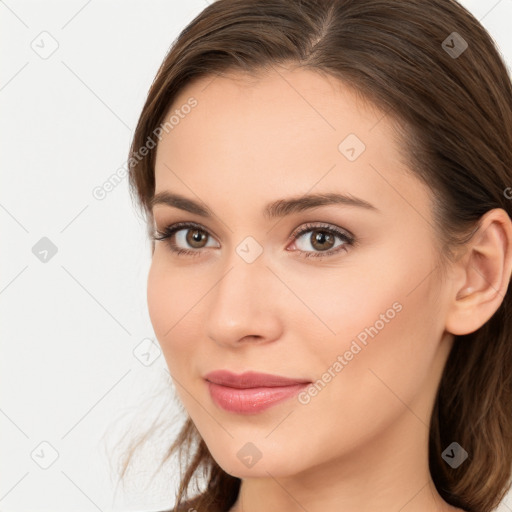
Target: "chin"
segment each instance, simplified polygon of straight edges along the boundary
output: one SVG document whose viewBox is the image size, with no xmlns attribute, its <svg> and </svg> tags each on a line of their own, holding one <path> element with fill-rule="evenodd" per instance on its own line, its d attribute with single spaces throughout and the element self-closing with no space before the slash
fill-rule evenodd
<svg viewBox="0 0 512 512">
<path fill-rule="evenodd" d="M 286 477 L 295 474 L 302 469 L 297 466 L 298 460 L 298 454 L 294 453 L 289 456 L 284 453 L 281 459 L 277 454 L 273 453 L 267 457 L 263 454 L 260 459 L 250 467 L 250 462 L 244 463 L 244 461 L 239 459 L 235 452 L 234 457 L 228 459 L 227 457 L 215 458 L 216 462 L 224 471 L 232 476 L 243 479 L 246 478 L 257 478 L 259 477 L 268 478 L 269 474 L 275 477 Z"/>
</svg>

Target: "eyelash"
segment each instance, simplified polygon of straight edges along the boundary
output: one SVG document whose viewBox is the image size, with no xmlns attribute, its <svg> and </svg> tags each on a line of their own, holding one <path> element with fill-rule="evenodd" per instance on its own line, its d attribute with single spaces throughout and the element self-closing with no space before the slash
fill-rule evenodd
<svg viewBox="0 0 512 512">
<path fill-rule="evenodd" d="M 316 252 L 312 251 L 305 251 L 297 249 L 295 251 L 305 258 L 313 257 L 320 258 L 332 256 L 342 251 L 347 251 L 349 246 L 354 246 L 356 242 L 355 237 L 332 226 L 325 224 L 316 224 L 306 223 L 303 228 L 289 237 L 289 241 L 299 238 L 306 233 L 310 231 L 324 231 L 341 239 L 344 243 L 336 248 L 325 251 Z M 171 238 L 175 233 L 184 229 L 196 229 L 206 233 L 208 237 L 211 236 L 205 228 L 198 224 L 187 222 L 182 222 L 167 226 L 161 231 L 157 230 L 152 236 L 152 240 L 159 241 L 168 240 L 169 249 L 178 255 L 191 256 L 199 256 L 201 249 L 191 250 L 178 248 Z"/>
</svg>

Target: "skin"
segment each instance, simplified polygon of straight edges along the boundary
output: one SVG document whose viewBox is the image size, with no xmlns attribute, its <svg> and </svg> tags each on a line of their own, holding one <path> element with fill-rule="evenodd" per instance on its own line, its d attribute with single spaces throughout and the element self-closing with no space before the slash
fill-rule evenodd
<svg viewBox="0 0 512 512">
<path fill-rule="evenodd" d="M 252 80 L 238 73 L 228 77 L 204 78 L 187 86 L 175 100 L 172 111 L 193 96 L 199 104 L 159 141 L 155 164 L 156 192 L 171 191 L 206 205 L 214 214 L 210 219 L 166 205 L 154 206 L 155 227 L 159 230 L 177 222 L 199 222 L 208 237 L 202 243 L 186 243 L 187 229 L 173 240 L 182 248 L 197 251 L 198 256 L 177 255 L 170 250 L 169 240 L 156 242 L 148 279 L 148 312 L 179 396 L 215 460 L 227 472 L 242 479 L 240 495 L 231 512 L 261 512 L 266 511 L 423 512 L 455 510 L 438 495 L 428 469 L 428 427 L 437 388 L 455 335 L 473 332 L 486 322 L 501 304 L 511 274 L 511 222 L 504 210 L 495 209 L 483 216 L 480 228 L 443 280 L 436 265 L 438 237 L 434 229 L 429 190 L 400 162 L 390 119 L 338 81 L 310 71 L 282 67 Z M 362 348 L 308 404 L 301 404 L 295 396 L 258 414 L 240 415 L 220 409 L 211 399 L 203 375 L 218 368 L 240 373 L 251 370 L 317 381 L 366 327 L 372 326 L 397 302 L 402 307 Z M 376 211 L 343 204 L 326 205 L 270 221 L 262 213 L 267 202 L 319 192 L 347 193 L 374 204 Z M 331 245 L 314 243 L 315 228 L 295 240 L 287 240 L 294 231 L 309 222 L 328 225 L 351 232 L 359 243 L 330 256 L 303 258 L 297 250 L 320 253 Z M 352 132 L 367 146 L 357 159 L 350 162 L 337 147 Z M 249 264 L 235 250 L 248 235 L 257 240 L 264 252 Z M 236 454 L 249 441 L 257 446 L 263 457 L 248 469 Z M 344 240 L 334 237 L 338 248 Z"/>
</svg>

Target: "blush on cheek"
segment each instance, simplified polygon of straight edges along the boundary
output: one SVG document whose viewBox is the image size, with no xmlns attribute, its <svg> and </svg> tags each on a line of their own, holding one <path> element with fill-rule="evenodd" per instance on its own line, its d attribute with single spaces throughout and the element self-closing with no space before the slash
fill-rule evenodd
<svg viewBox="0 0 512 512">
<path fill-rule="evenodd" d="M 178 347 L 182 345 L 191 346 L 191 338 L 196 339 L 202 338 L 197 334 L 198 327 L 202 323 L 197 321 L 198 307 L 198 302 L 204 293 L 200 287 L 194 286 L 194 284 L 188 285 L 189 279 L 183 279 L 183 275 L 175 271 L 152 264 L 148 274 L 147 287 L 147 299 L 148 311 L 155 334 L 162 348 L 172 345 Z M 184 285 L 186 280 L 188 286 Z"/>
</svg>

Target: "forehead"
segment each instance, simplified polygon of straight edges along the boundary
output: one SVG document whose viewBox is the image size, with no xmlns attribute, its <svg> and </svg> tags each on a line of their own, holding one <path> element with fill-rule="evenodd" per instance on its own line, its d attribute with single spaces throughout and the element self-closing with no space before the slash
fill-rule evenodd
<svg viewBox="0 0 512 512">
<path fill-rule="evenodd" d="M 362 134 L 372 128 L 384 118 L 384 113 L 369 102 L 359 93 L 332 76 L 307 69 L 276 67 L 274 71 L 260 71 L 254 74 L 232 72 L 224 76 L 206 76 L 194 81 L 183 89 L 175 98 L 167 114 L 167 119 L 186 105 L 191 96 L 197 101 L 197 106 L 190 112 L 189 119 L 173 129 L 176 140 L 179 132 L 186 133 L 202 127 L 201 133 L 213 126 L 217 132 L 232 131 L 232 137 L 268 136 L 271 141 L 276 131 L 290 139 L 293 134 L 297 139 L 300 131 L 305 137 L 314 132 L 323 132 L 338 136 L 348 130 Z"/>
<path fill-rule="evenodd" d="M 227 76 L 203 77 L 184 88 L 175 99 L 165 118 L 179 120 L 158 144 L 155 168 L 156 192 L 174 188 L 186 193 L 185 181 L 194 191 L 227 192 L 245 193 L 252 199 L 271 195 L 272 191 L 281 196 L 306 192 L 313 187 L 324 190 L 343 189 L 361 197 L 373 197 L 380 207 L 392 206 L 401 195 L 415 196 L 415 201 L 422 202 L 417 194 L 425 194 L 422 184 L 412 175 L 399 154 L 393 120 L 355 91 L 335 78 L 309 70 L 278 68 L 255 76 L 238 73 Z M 184 107 L 192 97 L 197 105 L 190 109 Z"/>
</svg>

